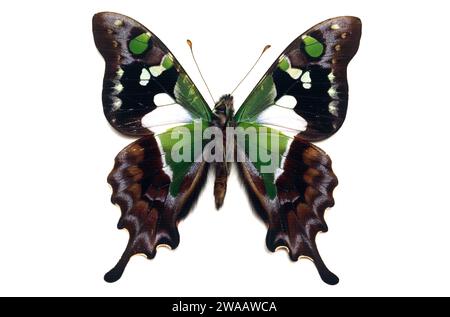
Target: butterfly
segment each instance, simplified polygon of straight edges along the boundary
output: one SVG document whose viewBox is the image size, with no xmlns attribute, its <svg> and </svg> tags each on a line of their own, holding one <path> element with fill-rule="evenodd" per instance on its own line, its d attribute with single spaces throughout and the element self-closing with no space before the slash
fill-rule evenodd
<svg viewBox="0 0 450 317">
<path fill-rule="evenodd" d="M 286 248 L 292 261 L 306 256 L 313 261 L 323 281 L 329 284 L 337 284 L 339 280 L 326 266 L 320 256 L 315 241 L 316 233 L 328 231 L 324 218 L 324 210 L 334 205 L 333 192 L 338 183 L 327 154 L 311 142 L 323 140 L 334 134 L 342 125 L 346 115 L 348 100 L 347 65 L 358 50 L 361 33 L 361 22 L 358 18 L 346 16 L 329 19 L 311 28 L 293 41 L 272 65 L 237 111 L 234 110 L 232 95 L 223 95 L 211 109 L 181 65 L 159 38 L 137 21 L 118 13 L 102 12 L 93 16 L 93 33 L 96 46 L 106 62 L 102 96 L 104 114 L 111 125 L 122 134 L 140 138 L 121 150 L 107 179 L 113 190 L 111 201 L 120 207 L 122 213 L 117 228 L 129 230 L 129 241 L 118 263 L 104 277 L 107 282 L 115 282 L 120 278 L 131 256 L 140 253 L 151 259 L 156 255 L 157 247 L 164 244 L 174 250 L 179 244 L 178 222 L 187 215 L 205 183 L 210 166 L 215 171 L 214 194 L 216 207 L 220 208 L 224 201 L 231 161 L 235 160 L 243 183 L 252 205 L 268 227 L 266 242 L 268 249 L 273 252 L 279 248 Z M 224 133 L 230 129 L 253 132 L 237 140 L 236 134 Z M 223 132 L 220 137 L 202 138 L 206 134 L 213 134 Z M 234 151 L 231 160 L 225 159 L 230 151 Z M 210 144 L 214 138 L 216 148 L 212 150 Z M 175 148 L 195 149 L 177 152 Z M 232 140 L 237 141 L 229 148 Z M 205 156 L 207 147 L 210 154 Z M 268 159 L 261 154 L 269 154 Z"/>
</svg>

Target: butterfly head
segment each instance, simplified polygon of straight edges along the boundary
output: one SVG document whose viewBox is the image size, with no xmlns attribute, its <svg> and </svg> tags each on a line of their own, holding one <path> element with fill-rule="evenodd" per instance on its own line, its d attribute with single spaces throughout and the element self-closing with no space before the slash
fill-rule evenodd
<svg viewBox="0 0 450 317">
<path fill-rule="evenodd" d="M 215 104 L 214 108 L 214 112 L 218 117 L 219 118 L 221 123 L 224 124 L 232 119 L 234 113 L 233 100 L 233 96 L 228 94 L 227 94 L 220 97 L 219 101 Z"/>
</svg>

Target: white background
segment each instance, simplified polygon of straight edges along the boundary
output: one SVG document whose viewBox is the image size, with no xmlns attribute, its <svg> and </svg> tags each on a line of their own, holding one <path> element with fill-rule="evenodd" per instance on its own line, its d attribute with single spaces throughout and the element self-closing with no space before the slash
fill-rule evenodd
<svg viewBox="0 0 450 317">
<path fill-rule="evenodd" d="M 449 91 L 450 85 L 449 33 L 450 27 L 444 1 L 373 1 L 230 1 L 98 1 L 17 1 L 0 3 L 2 37 L 0 55 L 1 109 L 0 220 L 0 295 L 266 296 L 429 295 L 449 295 L 450 237 L 448 128 L 450 117 Z M 272 62 L 295 37 L 318 22 L 338 15 L 355 15 L 363 20 L 363 32 L 360 49 L 349 68 L 350 99 L 348 115 L 343 128 L 332 138 L 319 144 L 332 158 L 340 183 L 335 192 L 336 206 L 326 213 L 329 232 L 318 236 L 318 245 L 325 262 L 340 278 L 338 286 L 328 286 L 321 281 L 312 263 L 306 260 L 292 263 L 284 251 L 269 253 L 265 247 L 266 227 L 254 215 L 233 170 L 224 207 L 218 213 L 214 208 L 211 181 L 205 188 L 195 209 L 180 225 L 181 244 L 175 251 L 160 249 L 154 261 L 133 257 L 122 279 L 113 285 L 103 282 L 103 274 L 116 263 L 127 242 L 127 232 L 115 230 L 120 210 L 109 202 L 111 191 L 106 179 L 116 154 L 131 141 L 112 131 L 102 113 L 101 92 L 104 62 L 94 46 L 90 20 L 94 13 L 105 10 L 119 12 L 137 19 L 159 36 L 172 51 L 207 97 L 185 42 L 188 37 L 194 42 L 196 56 L 215 97 L 231 91 L 267 43 L 273 44 L 256 69 L 234 97 L 238 106 Z"/>
</svg>

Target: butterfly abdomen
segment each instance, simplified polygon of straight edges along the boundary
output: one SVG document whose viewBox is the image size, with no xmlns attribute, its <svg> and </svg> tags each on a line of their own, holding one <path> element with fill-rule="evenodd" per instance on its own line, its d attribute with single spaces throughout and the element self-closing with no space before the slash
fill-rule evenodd
<svg viewBox="0 0 450 317">
<path fill-rule="evenodd" d="M 219 209 L 223 204 L 224 199 L 225 197 L 227 186 L 228 170 L 227 166 L 225 162 L 221 162 L 219 163 L 215 163 L 215 174 L 214 193 L 216 209 Z"/>
<path fill-rule="evenodd" d="M 223 155 L 221 156 L 223 160 L 214 162 L 215 166 L 215 178 L 214 189 L 215 205 L 218 210 L 223 204 L 226 192 L 227 186 L 227 180 L 229 172 L 229 164 L 227 164 L 226 159 L 227 155 L 226 150 L 227 146 L 226 131 L 226 127 L 231 123 L 234 114 L 233 101 L 233 97 L 230 95 L 223 95 L 216 104 L 214 108 L 214 113 L 216 116 L 214 124 L 222 130 L 223 142 L 223 149 L 222 147 Z"/>
</svg>

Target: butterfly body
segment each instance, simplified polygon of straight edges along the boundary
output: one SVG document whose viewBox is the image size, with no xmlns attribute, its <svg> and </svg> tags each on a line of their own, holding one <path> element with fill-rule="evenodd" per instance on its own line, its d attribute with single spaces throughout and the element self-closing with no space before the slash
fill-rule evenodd
<svg viewBox="0 0 450 317">
<path fill-rule="evenodd" d="M 218 210 L 223 204 L 227 187 L 227 181 L 230 170 L 230 164 L 227 160 L 227 137 L 226 128 L 234 125 L 233 122 L 234 111 L 233 98 L 231 95 L 227 94 L 221 97 L 214 107 L 213 111 L 215 116 L 214 123 L 222 132 L 223 140 L 223 154 L 222 159 L 214 162 L 215 168 L 215 176 L 214 189 L 215 205 Z"/>
<path fill-rule="evenodd" d="M 356 17 L 339 17 L 327 20 L 311 28 L 292 42 L 269 69 L 235 113 L 232 95 L 223 95 L 211 109 L 183 68 L 166 46 L 151 32 L 137 21 L 118 13 L 102 12 L 93 17 L 93 30 L 95 43 L 106 62 L 102 97 L 105 116 L 113 127 L 121 133 L 139 138 L 121 151 L 116 157 L 114 167 L 107 179 L 113 190 L 111 201 L 120 206 L 122 212 L 117 228 L 129 230 L 130 239 L 121 258 L 115 267 L 105 275 L 105 281 L 114 282 L 120 278 L 131 256 L 141 252 L 151 259 L 155 256 L 157 247 L 163 245 L 175 249 L 179 243 L 178 222 L 187 215 L 205 184 L 210 165 L 215 169 L 214 193 L 216 209 L 224 203 L 230 166 L 233 162 L 237 163 L 240 176 L 253 206 L 268 227 L 266 242 L 269 251 L 286 248 L 292 261 L 305 256 L 313 260 L 322 279 L 328 284 L 337 284 L 338 278 L 325 267 L 315 244 L 316 233 L 328 231 L 324 216 L 325 210 L 334 205 L 333 191 L 337 184 L 337 178 L 331 167 L 331 160 L 325 152 L 311 143 L 328 138 L 341 127 L 346 115 L 348 101 L 347 66 L 358 49 L 362 23 Z"/>
</svg>

